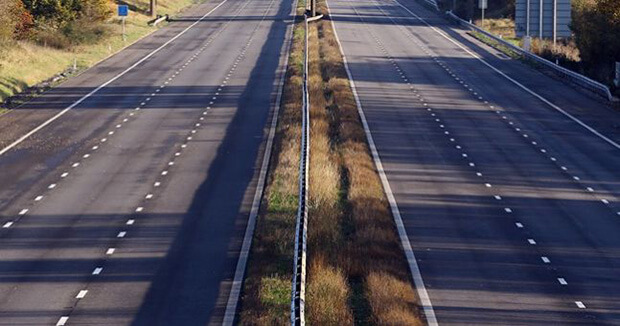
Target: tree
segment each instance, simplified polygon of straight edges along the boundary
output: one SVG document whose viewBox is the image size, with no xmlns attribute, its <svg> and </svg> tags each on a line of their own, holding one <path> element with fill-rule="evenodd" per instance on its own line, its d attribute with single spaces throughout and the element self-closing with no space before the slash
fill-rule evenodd
<svg viewBox="0 0 620 326">
<path fill-rule="evenodd" d="M 29 12 L 25 9 L 21 0 L 0 0 L 0 43 L 6 43 L 15 38 L 19 39 L 27 37 L 29 32 L 33 25 L 33 19 Z"/>
<path fill-rule="evenodd" d="M 608 82 L 612 79 L 613 63 L 620 60 L 620 0 L 578 0 L 574 4 L 572 29 L 575 35 L 575 40 L 580 52 L 584 67 L 587 73 L 598 79 Z"/>
</svg>

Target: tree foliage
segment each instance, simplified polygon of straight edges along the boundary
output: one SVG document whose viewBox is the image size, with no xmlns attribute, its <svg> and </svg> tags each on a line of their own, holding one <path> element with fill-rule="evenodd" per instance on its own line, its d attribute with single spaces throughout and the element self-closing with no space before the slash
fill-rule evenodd
<svg viewBox="0 0 620 326">
<path fill-rule="evenodd" d="M 13 39 L 22 39 L 28 37 L 31 29 L 34 25 L 34 21 L 33 17 L 25 8 L 21 0 L 0 0 L 0 42 L 5 43 Z"/>
<path fill-rule="evenodd" d="M 575 41 L 579 49 L 584 67 L 589 75 L 591 75 L 598 79 L 608 82 L 612 79 L 613 63 L 620 60 L 620 0 L 576 0 L 573 6 L 573 21 L 571 27 L 575 35 Z"/>
<path fill-rule="evenodd" d="M 34 16 L 37 21 L 46 23 L 58 28 L 77 20 L 82 19 L 95 22 L 103 21 L 109 17 L 111 13 L 106 0 L 22 0 L 28 11 Z"/>
</svg>

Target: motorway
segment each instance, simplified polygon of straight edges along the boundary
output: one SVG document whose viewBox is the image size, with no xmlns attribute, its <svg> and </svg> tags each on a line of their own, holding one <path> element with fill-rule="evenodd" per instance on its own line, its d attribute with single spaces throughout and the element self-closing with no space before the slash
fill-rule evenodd
<svg viewBox="0 0 620 326">
<path fill-rule="evenodd" d="M 281 86 L 290 39 L 293 9 L 291 1 L 265 0 L 215 0 L 191 7 L 167 26 L 19 108 L 0 117 L 0 325 L 221 325 L 255 193 L 262 188 L 258 181 Z"/>
<path fill-rule="evenodd" d="M 411 265 L 430 325 L 620 325 L 620 116 L 618 112 L 576 90 L 482 44 L 414 0 L 330 0 L 331 16 L 341 43 L 385 176 L 404 226 L 403 239 L 411 245 L 415 260 Z M 575 120 L 593 128 L 588 129 Z"/>
</svg>

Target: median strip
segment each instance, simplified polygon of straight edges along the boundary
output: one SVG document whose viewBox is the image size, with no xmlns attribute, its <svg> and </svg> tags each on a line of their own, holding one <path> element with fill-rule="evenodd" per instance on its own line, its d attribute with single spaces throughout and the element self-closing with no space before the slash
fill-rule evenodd
<svg viewBox="0 0 620 326">
<path fill-rule="evenodd" d="M 382 185 L 371 157 L 365 134 L 331 23 L 327 15 L 323 20 L 310 23 L 309 28 L 309 62 L 308 83 L 310 99 L 310 143 L 308 249 L 308 282 L 306 292 L 306 320 L 309 325 L 357 325 L 366 324 L 389 325 L 424 325 L 406 260 Z M 281 109 L 273 157 L 266 191 L 258 221 L 241 303 L 240 323 L 246 325 L 287 325 L 290 321 L 290 302 L 295 221 L 298 201 L 297 186 L 301 131 L 301 121 L 304 31 L 302 17 L 305 4 L 299 3 L 285 87 L 284 100 Z M 325 1 L 318 1 L 318 11 L 327 14 Z"/>
</svg>

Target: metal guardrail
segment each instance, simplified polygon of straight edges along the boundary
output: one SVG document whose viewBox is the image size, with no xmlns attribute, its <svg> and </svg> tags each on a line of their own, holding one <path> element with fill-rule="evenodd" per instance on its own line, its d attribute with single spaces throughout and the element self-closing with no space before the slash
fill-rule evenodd
<svg viewBox="0 0 620 326">
<path fill-rule="evenodd" d="M 307 201 L 308 199 L 308 169 L 310 133 L 309 132 L 309 116 L 310 106 L 307 81 L 308 73 L 308 17 L 304 16 L 305 33 L 304 56 L 304 66 L 302 90 L 302 126 L 301 149 L 299 171 L 299 200 L 296 220 L 294 264 L 293 282 L 291 300 L 291 326 L 305 326 L 305 296 L 306 274 L 307 231 L 308 215 Z"/>
<path fill-rule="evenodd" d="M 468 22 L 448 11 L 446 14 L 449 18 L 463 26 L 480 33 L 505 46 L 519 55 L 538 64 L 550 69 L 555 74 L 573 84 L 600 96 L 612 102 L 613 97 L 608 87 L 603 84 L 573 71 L 569 70 L 541 57 L 527 51 L 488 32 L 475 25 Z"/>
<path fill-rule="evenodd" d="M 164 21 L 169 21 L 169 15 L 167 14 L 162 16 L 159 15 L 154 19 L 148 22 L 147 24 L 150 26 L 158 26 L 156 25 Z"/>
</svg>

